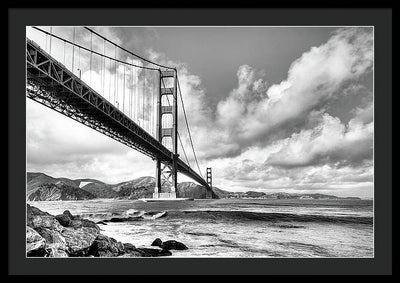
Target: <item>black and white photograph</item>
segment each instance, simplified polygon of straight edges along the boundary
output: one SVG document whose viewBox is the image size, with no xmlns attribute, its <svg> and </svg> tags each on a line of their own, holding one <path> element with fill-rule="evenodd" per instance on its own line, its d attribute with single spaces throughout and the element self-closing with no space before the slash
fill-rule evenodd
<svg viewBox="0 0 400 283">
<path fill-rule="evenodd" d="M 62 258 L 66 257 L 109 258 L 152 257 L 177 258 L 374 258 L 374 26 L 56 26 L 26 26 L 26 257 Z"/>
</svg>

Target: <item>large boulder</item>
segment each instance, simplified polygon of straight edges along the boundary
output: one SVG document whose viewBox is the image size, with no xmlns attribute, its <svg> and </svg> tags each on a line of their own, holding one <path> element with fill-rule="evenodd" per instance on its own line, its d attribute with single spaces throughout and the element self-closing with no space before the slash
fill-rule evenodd
<svg viewBox="0 0 400 283">
<path fill-rule="evenodd" d="M 92 228 L 97 230 L 100 231 L 100 227 L 94 222 L 86 219 L 79 219 L 75 218 L 70 222 L 68 227 L 76 228 L 80 228 L 85 227 Z"/>
<path fill-rule="evenodd" d="M 158 239 L 155 239 L 151 245 L 152 246 L 157 246 L 165 250 L 187 250 L 188 248 L 187 246 L 180 242 L 173 240 L 169 240 L 164 242 L 163 243 L 161 239 L 157 238 Z"/>
<path fill-rule="evenodd" d="M 62 226 L 67 227 L 77 228 L 88 227 L 96 229 L 100 231 L 100 229 L 98 225 L 94 222 L 86 219 L 84 219 L 78 216 L 73 216 L 68 209 L 61 214 L 56 216 L 55 217 Z"/>
<path fill-rule="evenodd" d="M 90 247 L 99 234 L 99 229 L 88 227 L 77 228 L 65 227 L 61 234 L 65 239 L 66 243 L 68 247 L 68 253 L 72 256 L 85 256 L 87 253 Z"/>
<path fill-rule="evenodd" d="M 68 248 L 67 244 L 65 239 L 60 232 L 46 228 L 41 228 L 41 227 L 36 229 L 37 232 L 45 239 L 46 243 L 46 248 L 49 252 L 50 257 L 55 256 L 53 257 L 58 257 L 58 255 L 65 255 Z"/>
<path fill-rule="evenodd" d="M 38 208 L 30 206 L 31 205 L 27 204 L 27 225 L 32 228 L 34 229 L 39 228 L 47 228 L 61 232 L 63 228 L 57 220 L 51 215 L 38 209 Z"/>
<path fill-rule="evenodd" d="M 69 210 L 67 210 L 62 213 L 64 214 L 56 215 L 55 217 L 59 222 L 62 226 L 67 227 L 68 227 L 73 219 L 73 217 Z"/>
<path fill-rule="evenodd" d="M 171 256 L 172 254 L 170 251 L 162 249 L 143 248 L 142 248 L 137 248 L 136 251 L 140 253 L 142 257 L 154 257 L 167 256 Z"/>
<path fill-rule="evenodd" d="M 120 242 L 117 242 L 114 238 L 105 236 L 101 234 L 97 236 L 97 237 L 94 241 L 89 250 L 89 254 L 92 255 L 96 257 L 115 257 L 125 253 L 125 245 Z M 133 248 L 131 246 L 127 246 L 127 250 L 131 250 L 133 251 L 135 247 L 132 244 Z"/>
<path fill-rule="evenodd" d="M 32 228 L 28 226 L 26 228 L 26 251 L 28 256 L 32 254 L 34 254 L 41 251 L 41 252 L 45 253 L 45 250 L 44 252 L 46 242 L 44 238 L 36 231 Z"/>
</svg>

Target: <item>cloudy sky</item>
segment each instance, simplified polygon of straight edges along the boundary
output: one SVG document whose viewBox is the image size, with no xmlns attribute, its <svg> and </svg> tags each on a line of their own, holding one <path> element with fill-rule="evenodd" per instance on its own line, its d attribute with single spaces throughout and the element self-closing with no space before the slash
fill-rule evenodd
<svg viewBox="0 0 400 283">
<path fill-rule="evenodd" d="M 373 136 L 374 132 L 373 109 L 373 29 L 368 27 L 143 27 L 91 27 L 96 31 L 134 52 L 157 62 L 177 67 L 186 109 L 200 166 L 204 173 L 206 167 L 213 167 L 213 185 L 225 190 L 236 191 L 256 190 L 265 192 L 320 193 L 348 196 L 373 197 Z M 144 176 L 154 176 L 155 166 L 151 159 L 107 137 L 27 98 L 27 170 L 43 172 L 55 177 L 84 178 L 95 178 L 111 184 Z M 36 41 L 41 41 L 40 36 L 29 27 L 26 36 Z M 71 28 L 59 28 L 58 34 L 71 35 Z M 189 161 L 195 164 L 188 148 Z M 187 177 L 179 176 L 179 181 L 187 181 Z M 189 140 L 183 136 L 185 149 Z M 87 77 L 88 73 L 84 72 L 82 76 Z"/>
</svg>

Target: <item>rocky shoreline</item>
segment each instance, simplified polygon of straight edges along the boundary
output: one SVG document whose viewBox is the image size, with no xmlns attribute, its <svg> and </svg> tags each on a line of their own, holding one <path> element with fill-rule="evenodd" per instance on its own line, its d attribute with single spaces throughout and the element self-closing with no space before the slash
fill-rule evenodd
<svg viewBox="0 0 400 283">
<path fill-rule="evenodd" d="M 27 204 L 26 248 L 27 257 L 151 257 L 168 256 L 172 255 L 170 250 L 177 249 L 181 249 L 186 246 L 181 243 L 174 241 L 168 241 L 164 245 L 157 238 L 158 245 L 152 244 L 152 246 L 157 246 L 160 248 L 137 248 L 133 245 L 129 243 L 121 243 L 111 237 L 106 236 L 100 233 L 100 228 L 95 222 L 73 215 L 67 210 L 62 214 L 54 216 L 35 207 Z"/>
</svg>

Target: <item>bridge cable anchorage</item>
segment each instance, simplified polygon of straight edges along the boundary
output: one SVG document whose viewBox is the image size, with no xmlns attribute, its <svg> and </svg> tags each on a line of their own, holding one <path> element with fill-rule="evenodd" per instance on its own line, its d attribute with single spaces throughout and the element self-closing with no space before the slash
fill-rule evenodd
<svg viewBox="0 0 400 283">
<path fill-rule="evenodd" d="M 179 131 L 177 133 L 179 141 L 185 157 L 187 163 L 190 168 L 191 168 L 191 166 L 186 153 L 185 149 L 184 149 L 182 141 L 180 136 Z M 169 100 L 168 96 L 166 96 L 167 100 L 169 106 L 171 106 L 171 104 Z M 165 89 L 165 84 L 163 79 L 162 80 L 163 86 Z"/>
<path fill-rule="evenodd" d="M 189 136 L 191 145 L 195 159 L 200 175 L 204 178 L 201 172 L 198 162 L 194 147 L 191 135 L 190 127 L 189 126 L 185 109 L 182 94 L 178 77 L 177 78 L 177 83 L 180 96 L 182 104 L 182 107 L 186 124 L 188 131 Z"/>
<path fill-rule="evenodd" d="M 131 65 L 132 65 L 132 64 L 119 60 L 113 59 L 113 58 L 109 56 L 105 56 L 100 53 L 96 51 L 93 51 L 86 47 L 72 42 L 66 39 L 53 34 L 51 36 L 60 40 L 64 41 L 69 44 L 80 48 L 86 51 L 90 52 L 99 56 L 107 58 L 112 60 L 117 61 L 122 64 Z M 133 65 L 133 66 L 137 68 L 151 70 L 156 71 L 160 70 L 158 68 L 154 68 L 145 66 L 137 65 Z M 50 33 L 42 29 L 41 29 L 34 26 L 31 27 L 41 32 L 47 34 L 45 35 L 50 35 Z"/>
<path fill-rule="evenodd" d="M 176 69 L 173 67 L 171 67 L 160 64 L 152 61 L 134 53 L 126 49 L 112 41 L 106 38 L 92 29 L 91 29 L 86 26 L 83 27 L 88 30 L 94 34 L 110 43 L 115 46 L 116 46 L 126 52 L 146 62 L 159 67 L 169 69 Z M 155 69 L 153 70 L 157 70 L 159 69 Z"/>
</svg>

